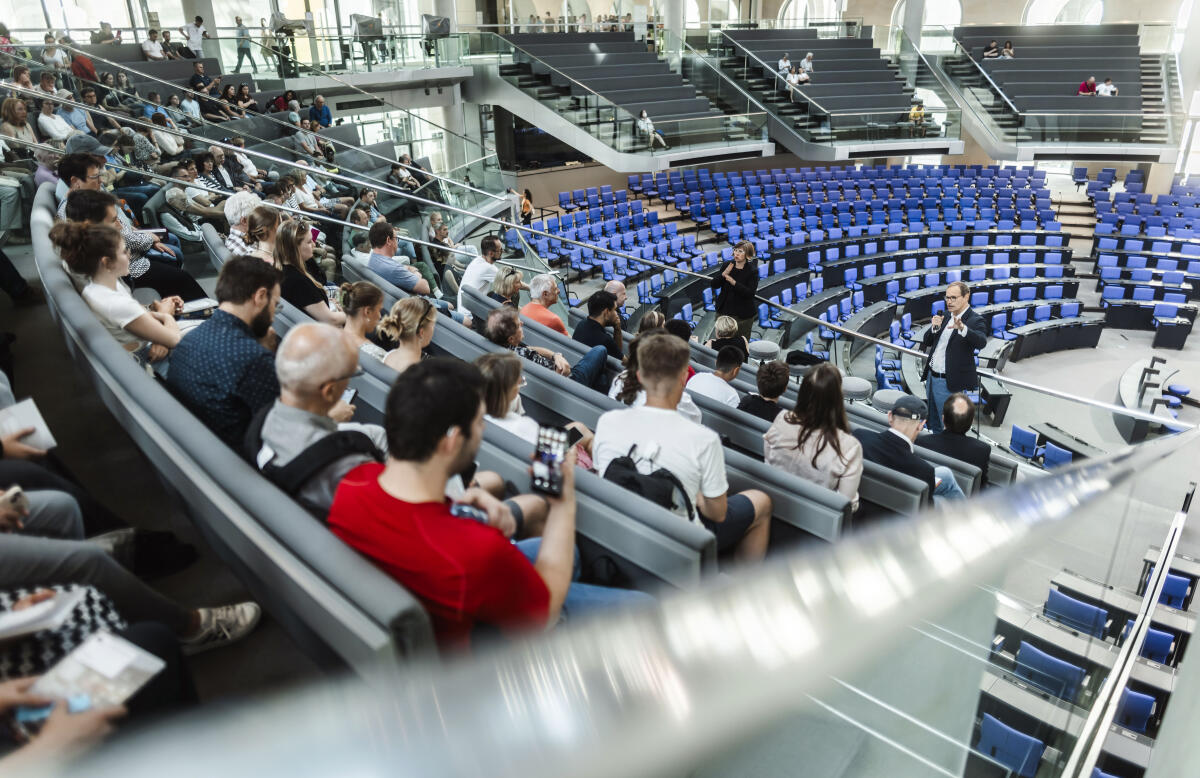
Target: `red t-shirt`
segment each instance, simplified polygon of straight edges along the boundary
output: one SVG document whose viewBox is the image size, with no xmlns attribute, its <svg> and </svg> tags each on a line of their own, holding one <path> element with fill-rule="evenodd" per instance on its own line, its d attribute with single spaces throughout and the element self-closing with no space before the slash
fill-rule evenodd
<svg viewBox="0 0 1200 778">
<path fill-rule="evenodd" d="M 449 513 L 449 502 L 409 503 L 389 495 L 377 482 L 385 465 L 371 462 L 351 470 L 338 486 L 327 522 L 336 536 L 369 558 L 421 600 L 429 612 L 436 637 L 443 648 L 469 648 L 474 624 L 485 623 L 510 631 L 545 626 L 549 612 L 549 591 L 528 559 L 497 530 L 472 520 L 455 517 Z"/>
<path fill-rule="evenodd" d="M 1077 94 L 1092 94 L 1096 92 L 1096 85 L 1092 84 L 1085 80 L 1081 84 L 1078 90 Z"/>
<path fill-rule="evenodd" d="M 570 336 L 561 318 L 547 307 L 537 302 L 529 302 L 520 311 L 521 315 L 527 317 L 556 331 L 565 336 Z"/>
</svg>

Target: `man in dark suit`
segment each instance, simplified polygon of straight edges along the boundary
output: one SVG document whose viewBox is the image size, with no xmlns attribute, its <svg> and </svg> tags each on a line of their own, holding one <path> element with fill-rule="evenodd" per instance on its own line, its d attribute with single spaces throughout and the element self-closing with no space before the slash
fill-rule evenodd
<svg viewBox="0 0 1200 778">
<path fill-rule="evenodd" d="M 948 467 L 931 465 L 915 453 L 913 442 L 925 425 L 926 413 L 926 403 L 919 398 L 911 395 L 903 395 L 894 405 L 888 416 L 889 430 L 875 431 L 860 427 L 852 432 L 862 445 L 864 459 L 924 481 L 935 499 L 963 499 L 964 495 Z"/>
<path fill-rule="evenodd" d="M 975 414 L 975 404 L 963 393 L 955 393 L 948 398 L 943 406 L 942 415 L 944 432 L 917 437 L 916 444 L 969 464 L 979 467 L 982 473 L 982 484 L 986 487 L 988 475 L 988 468 L 991 446 L 976 438 L 968 437 L 966 433 L 971 429 Z"/>
<path fill-rule="evenodd" d="M 969 309 L 969 288 L 965 283 L 958 281 L 948 285 L 944 296 L 948 316 L 938 314 L 932 317 L 931 326 L 924 335 L 923 346 L 930 351 L 930 358 L 926 363 L 924 376 L 927 392 L 929 428 L 932 432 L 942 432 L 940 412 L 950 394 L 974 389 L 978 384 L 974 356 L 987 342 L 987 328 L 983 317 Z"/>
</svg>

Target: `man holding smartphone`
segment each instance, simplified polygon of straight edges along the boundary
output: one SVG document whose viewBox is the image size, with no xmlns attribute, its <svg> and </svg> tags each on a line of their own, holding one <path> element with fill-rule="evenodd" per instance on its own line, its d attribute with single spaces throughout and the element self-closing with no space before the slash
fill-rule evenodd
<svg viewBox="0 0 1200 778">
<path fill-rule="evenodd" d="M 963 282 L 957 281 L 946 286 L 945 303 L 948 316 L 938 314 L 932 317 L 931 326 L 924 335 L 923 344 L 926 350 L 933 348 L 930 358 L 926 363 L 924 379 L 926 384 L 928 429 L 934 433 L 942 432 L 941 408 L 952 393 L 969 391 L 979 386 L 974 358 L 975 352 L 987 344 L 987 328 L 983 317 L 969 308 L 969 287 Z"/>
<path fill-rule="evenodd" d="M 452 504 L 445 496 L 447 481 L 474 462 L 484 431 L 484 378 L 475 366 L 453 359 L 432 357 L 401 372 L 387 397 L 385 421 L 388 449 L 387 463 L 366 463 L 348 472 L 338 488 L 326 523 L 337 536 L 373 561 L 418 597 L 429 612 L 438 643 L 444 648 L 469 649 L 477 625 L 509 632 L 553 626 L 566 611 L 576 615 L 588 608 L 649 601 L 642 593 L 573 583 L 575 522 L 574 463 L 570 455 L 563 464 L 560 496 L 544 495 L 550 509 L 540 540 L 524 551 L 509 541 L 516 528 L 511 512 L 504 504 L 480 488 L 469 488 Z M 469 515 L 458 506 L 472 507 L 486 516 L 486 523 Z"/>
</svg>

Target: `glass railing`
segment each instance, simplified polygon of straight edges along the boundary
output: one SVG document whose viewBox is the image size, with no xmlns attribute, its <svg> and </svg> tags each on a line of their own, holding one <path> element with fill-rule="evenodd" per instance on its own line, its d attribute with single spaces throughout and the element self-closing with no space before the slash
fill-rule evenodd
<svg viewBox="0 0 1200 778">
<path fill-rule="evenodd" d="M 535 95 L 537 100 L 570 122 L 572 128 L 556 133 L 565 143 L 576 146 L 587 137 L 598 140 L 617 151 L 625 153 L 690 150 L 722 147 L 737 139 L 756 143 L 766 139 L 766 115 L 745 95 L 726 86 L 720 94 L 722 108 L 727 104 L 733 113 L 681 119 L 652 119 L 655 138 L 644 130 L 637 117 L 581 82 L 499 35 L 488 32 L 470 32 L 456 36 L 463 57 L 475 62 L 495 62 L 498 76 L 517 88 Z M 510 66 L 517 66 L 519 70 L 509 71 Z"/>
<path fill-rule="evenodd" d="M 975 776 L 1089 778 L 1095 767 L 1114 775 L 1188 775 L 1195 756 L 1185 743 L 1160 741 L 1160 732 L 1188 740 L 1195 722 L 1177 718 L 1193 712 L 1191 674 L 1198 659 L 1188 644 L 1195 615 L 1153 603 L 1156 586 L 1142 594 L 1148 560 L 1177 569 L 1184 561 L 1177 539 L 1186 515 L 1190 469 L 1200 449 L 1195 433 L 1090 462 L 942 512 L 882 524 L 829 545 L 809 546 L 684 593 L 661 592 L 659 606 L 568 625 L 515 644 L 495 644 L 453 664 L 386 667 L 359 680 L 335 682 L 165 725 L 139 738 L 121 739 L 87 764 L 102 774 L 151 775 L 197 763 L 220 749 L 229 776 L 326 775 L 331 767 L 360 775 L 394 774 L 397 765 L 418 765 L 414 774 L 546 777 L 787 775 L 816 773 L 870 778 Z M 1161 662 L 1145 658 L 1145 630 L 1173 628 L 1170 656 Z M 1125 688 L 1151 700 L 1148 716 L 1141 699 L 1121 703 Z M 240 736 L 254 725 L 254 740 Z"/>
</svg>

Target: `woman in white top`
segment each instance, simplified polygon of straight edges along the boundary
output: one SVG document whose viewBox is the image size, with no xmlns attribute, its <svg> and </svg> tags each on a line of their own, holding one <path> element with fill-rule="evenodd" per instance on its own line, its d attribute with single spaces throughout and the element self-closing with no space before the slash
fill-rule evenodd
<svg viewBox="0 0 1200 778">
<path fill-rule="evenodd" d="M 404 371 L 408 367 L 421 361 L 423 349 L 429 345 L 433 338 L 437 323 L 437 309 L 430 301 L 423 297 L 408 297 L 397 302 L 387 317 L 383 318 L 377 326 L 377 332 L 382 336 L 395 342 L 397 346 L 384 358 L 384 364 L 399 373 Z"/>
<path fill-rule="evenodd" d="M 64 119 L 54 112 L 54 100 L 45 97 L 41 104 L 41 111 L 38 117 L 38 128 L 42 137 L 50 141 L 55 141 L 62 143 L 75 134 L 80 134 L 79 130 L 73 127 Z"/>
<path fill-rule="evenodd" d="M 798 392 L 795 411 L 781 411 L 764 436 L 764 458 L 766 463 L 838 492 L 850 499 L 853 510 L 858 508 L 858 491 L 863 469 L 863 453 L 861 444 L 849 431 L 838 369 L 829 363 L 824 363 L 807 372 Z"/>
<path fill-rule="evenodd" d="M 120 279 L 128 275 L 130 261 L 124 240 L 119 230 L 109 225 L 59 221 L 51 230 L 49 236 L 70 270 L 86 278 L 88 282 L 81 294 L 98 318 L 119 343 L 129 351 L 142 353 L 149 362 L 163 361 L 180 340 L 180 329 L 171 314 L 183 306 L 179 297 L 166 298 L 155 305 L 156 310 L 149 310 L 133 298 L 129 289 Z"/>
<path fill-rule="evenodd" d="M 667 145 L 661 132 L 656 131 L 652 121 L 648 115 L 647 111 L 643 109 L 640 113 L 637 123 L 637 128 L 643 135 L 647 136 L 649 143 L 652 149 L 656 141 L 666 150 Z"/>
<path fill-rule="evenodd" d="M 661 333 L 663 329 L 648 328 L 640 330 L 638 336 L 630 342 L 625 360 L 626 369 L 614 379 L 608 395 L 630 407 L 639 407 L 645 404 L 647 395 L 637 378 L 637 350 L 639 343 L 646 334 Z M 676 411 L 686 418 L 697 423 L 702 423 L 702 413 L 687 391 L 684 390 Z"/>
<path fill-rule="evenodd" d="M 245 242 L 249 248 L 247 255 L 256 257 L 281 270 L 281 268 L 274 255 L 275 241 L 281 219 L 278 211 L 268 206 L 257 206 L 248 216 Z"/>
<path fill-rule="evenodd" d="M 184 149 L 183 141 L 173 134 L 167 131 L 167 117 L 155 112 L 150 118 L 151 123 L 156 126 L 151 132 L 152 138 L 159 149 L 164 159 L 178 157 Z"/>
<path fill-rule="evenodd" d="M 525 382 L 522 373 L 522 359 L 511 352 L 488 353 L 474 361 L 485 378 L 484 392 L 485 418 L 528 442 L 536 444 L 540 425 L 537 421 L 524 414 L 521 404 L 520 391 Z M 584 424 L 572 421 L 566 424 L 566 428 L 576 430 L 580 436 L 576 444 L 588 455 L 583 465 L 590 464 L 590 454 L 593 432 Z"/>
<path fill-rule="evenodd" d="M 374 332 L 382 317 L 382 310 L 384 298 L 381 290 L 370 282 L 342 283 L 339 292 L 339 300 L 346 317 L 344 328 L 348 338 L 357 345 L 361 353 L 383 362 L 388 352 L 368 339 L 368 335 Z"/>
</svg>

